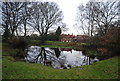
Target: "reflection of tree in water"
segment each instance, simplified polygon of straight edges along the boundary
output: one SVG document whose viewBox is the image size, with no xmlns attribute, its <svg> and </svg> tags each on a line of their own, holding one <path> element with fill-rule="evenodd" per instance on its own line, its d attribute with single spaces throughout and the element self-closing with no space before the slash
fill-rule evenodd
<svg viewBox="0 0 120 81">
<path fill-rule="evenodd" d="M 58 48 L 53 48 L 49 49 L 51 48 L 47 48 L 36 46 L 30 46 L 32 47 L 28 48 L 28 54 L 25 58 L 26 61 L 31 62 L 40 63 L 46 65 L 52 66 L 54 68 L 59 68 L 57 69 L 62 68 L 68 68 L 68 65 L 74 67 L 82 65 L 88 65 L 94 62 L 95 61 L 99 61 L 96 59 L 97 60 L 92 59 L 87 56 L 85 56 L 80 53 L 78 55 L 78 51 L 75 51 L 71 53 L 70 52 L 68 53 L 65 51 L 61 52 Z M 73 54 L 73 56 L 69 58 L 70 53 L 71 54 Z M 76 55 L 76 58 L 73 57 Z M 72 63 L 70 62 L 73 61 Z"/>
<path fill-rule="evenodd" d="M 59 55 L 60 57 L 60 52 L 58 48 L 54 48 L 50 50 L 47 50 L 43 47 L 42 47 L 38 56 L 36 57 L 35 61 L 38 62 L 39 60 L 40 63 L 44 63 L 46 65 L 51 65 L 52 63 L 53 62 L 58 61 Z"/>
<path fill-rule="evenodd" d="M 39 54 L 36 58 L 36 62 L 38 62 L 39 59 L 41 63 L 43 60 L 47 60 L 46 59 L 45 48 L 42 47 Z M 44 58 L 45 59 L 43 59 L 43 58 Z"/>
<path fill-rule="evenodd" d="M 86 56 L 85 56 L 82 64 L 80 65 L 85 65 L 83 64 L 88 65 L 90 64 L 90 57 Z"/>
<path fill-rule="evenodd" d="M 59 58 L 60 54 L 60 52 L 58 48 L 54 48 L 55 53 L 57 58 Z"/>
</svg>

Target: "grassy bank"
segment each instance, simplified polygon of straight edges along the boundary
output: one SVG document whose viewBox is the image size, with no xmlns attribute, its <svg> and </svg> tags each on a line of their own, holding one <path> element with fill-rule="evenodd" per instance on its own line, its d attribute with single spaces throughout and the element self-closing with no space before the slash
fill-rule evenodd
<svg viewBox="0 0 120 81">
<path fill-rule="evenodd" d="M 97 62 L 91 65 L 87 65 L 74 68 L 70 69 L 54 69 L 51 67 L 45 66 L 41 64 L 26 63 L 26 62 L 17 61 L 11 56 L 8 55 L 14 55 L 16 53 L 14 49 L 10 48 L 8 44 L 3 43 L 2 60 L 2 78 L 5 79 L 117 79 L 118 77 L 118 59 L 120 59 L 120 57 L 115 57 L 105 60 Z M 50 43 L 48 44 L 49 46 L 50 44 Z M 53 45 L 52 45 L 50 46 L 55 46 Z M 58 43 L 59 44 L 62 42 Z M 54 42 L 50 42 L 52 43 Z M 119 65 L 120 67 L 120 64 Z"/>
<path fill-rule="evenodd" d="M 46 41 L 44 46 L 43 44 L 42 46 L 42 44 L 41 41 L 37 40 L 32 40 L 30 43 L 30 45 L 39 45 L 42 47 L 56 48 L 67 48 L 78 49 L 82 49 L 80 48 L 82 45 L 86 45 L 86 43 L 82 43 L 74 42 L 68 42 L 54 41 Z M 40 44 L 41 44 L 41 45 L 40 45 Z"/>
<path fill-rule="evenodd" d="M 33 64 L 24 62 L 16 61 L 11 57 L 9 56 L 3 56 L 3 60 L 2 64 L 3 62 L 2 69 L 3 67 L 2 73 L 3 73 L 2 75 L 3 79 L 117 79 L 118 77 L 118 59 L 120 59 L 120 57 L 115 57 L 105 60 L 94 63 L 91 65 L 87 65 L 74 68 L 70 69 L 54 69 L 50 67 L 42 65 L 43 64 Z M 78 69 L 79 68 L 81 69 Z"/>
</svg>

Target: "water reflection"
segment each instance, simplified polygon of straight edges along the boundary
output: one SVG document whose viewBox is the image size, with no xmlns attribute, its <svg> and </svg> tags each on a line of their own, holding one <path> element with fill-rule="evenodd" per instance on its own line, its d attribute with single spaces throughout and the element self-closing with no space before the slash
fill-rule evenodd
<svg viewBox="0 0 120 81">
<path fill-rule="evenodd" d="M 28 62 L 31 62 L 40 63 L 51 66 L 54 68 L 62 69 L 65 68 L 70 69 L 68 68 L 84 65 L 88 65 L 94 62 L 94 61 L 98 61 L 98 59 L 96 58 L 92 59 L 84 55 L 83 55 L 82 51 L 77 51 L 72 49 L 66 48 L 68 49 L 63 48 L 61 49 L 55 48 L 49 49 L 51 48 L 42 48 L 38 46 L 32 46 L 28 48 L 28 54 L 26 58 L 25 56 L 25 60 Z"/>
<path fill-rule="evenodd" d="M 60 50 L 57 48 L 53 48 L 55 52 L 57 59 L 60 55 Z"/>
</svg>

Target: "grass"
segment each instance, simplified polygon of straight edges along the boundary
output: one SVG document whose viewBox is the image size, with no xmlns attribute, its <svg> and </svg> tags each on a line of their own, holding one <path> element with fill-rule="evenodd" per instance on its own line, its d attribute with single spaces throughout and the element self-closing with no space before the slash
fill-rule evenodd
<svg viewBox="0 0 120 81">
<path fill-rule="evenodd" d="M 16 61 L 10 56 L 3 56 L 3 63 L 2 61 L 3 65 L 2 67 L 3 69 L 3 73 L 2 75 L 3 79 L 117 79 L 118 77 L 118 59 L 120 59 L 120 57 L 115 57 L 105 60 L 94 63 L 91 65 L 86 65 L 70 69 L 54 69 L 50 67 L 42 65 L 43 64 L 33 64 L 24 62 Z M 83 69 L 78 69 L 78 68 L 82 68 Z"/>
<path fill-rule="evenodd" d="M 45 47 L 54 48 L 73 48 L 71 47 L 65 46 L 61 46 L 53 45 L 41 45 L 41 47 Z"/>
<path fill-rule="evenodd" d="M 81 49 L 80 46 L 80 45 L 84 45 L 86 43 L 82 43 L 72 42 L 68 42 L 54 41 L 46 41 L 44 46 L 43 44 L 41 47 L 45 47 L 54 48 L 68 48 L 77 49 Z"/>
<path fill-rule="evenodd" d="M 7 56 L 11 55 L 16 54 L 16 50 L 11 48 L 7 43 L 2 43 L 2 55 Z"/>
<path fill-rule="evenodd" d="M 41 64 L 25 63 L 27 62 L 16 61 L 12 56 L 8 56 L 13 53 L 13 55 L 15 50 L 11 49 L 8 45 L 3 43 L 3 49 L 2 54 L 6 56 L 2 56 L 2 78 L 5 79 L 117 79 L 118 77 L 118 66 L 120 66 L 120 62 L 119 64 L 118 59 L 120 59 L 120 57 L 115 57 L 105 60 L 94 63 L 91 65 L 86 65 L 70 69 L 54 69 L 51 67 L 45 66 Z M 78 69 L 78 68 L 82 68 L 83 69 Z"/>
<path fill-rule="evenodd" d="M 2 46 L 1 39 L 0 40 L 0 81 L 2 78 Z M 0 37 L 1 38 L 1 35 Z"/>
<path fill-rule="evenodd" d="M 72 48 L 72 49 L 77 49 L 77 50 L 85 50 L 83 49 L 83 46 L 85 46 L 85 45 L 89 45 L 89 43 L 80 43 L 80 42 L 45 41 L 45 44 L 44 45 L 42 45 L 40 40 L 31 40 L 30 45 L 36 45 L 39 46 L 40 45 L 40 47 L 49 47 L 49 48 Z M 41 44 L 41 45 L 40 44 Z"/>
</svg>

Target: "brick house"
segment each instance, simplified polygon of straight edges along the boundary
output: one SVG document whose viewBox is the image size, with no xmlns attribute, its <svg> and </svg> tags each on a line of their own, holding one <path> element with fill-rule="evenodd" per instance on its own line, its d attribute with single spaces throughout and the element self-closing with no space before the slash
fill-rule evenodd
<svg viewBox="0 0 120 81">
<path fill-rule="evenodd" d="M 75 37 L 74 35 L 64 34 L 62 34 L 61 37 L 61 41 L 66 42 L 72 42 Z"/>
<path fill-rule="evenodd" d="M 73 42 L 71 41 L 78 42 L 83 41 L 89 38 L 89 36 L 85 35 L 76 35 L 78 36 L 67 34 L 62 34 L 61 37 L 61 41 L 66 42 Z"/>
</svg>

